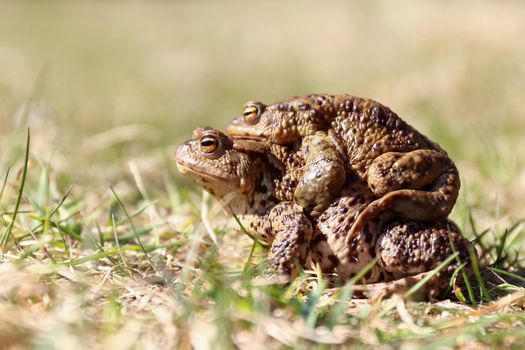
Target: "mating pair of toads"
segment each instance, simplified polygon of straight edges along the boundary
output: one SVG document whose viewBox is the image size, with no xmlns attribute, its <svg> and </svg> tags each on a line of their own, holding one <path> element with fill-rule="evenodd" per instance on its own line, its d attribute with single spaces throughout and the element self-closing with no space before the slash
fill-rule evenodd
<svg viewBox="0 0 525 350">
<path fill-rule="evenodd" d="M 270 246 L 268 260 L 271 270 L 289 280 L 295 277 L 298 266 L 319 266 L 323 272 L 335 274 L 342 282 L 350 279 L 373 261 L 377 261 L 361 281 L 369 285 L 382 282 L 382 292 L 376 295 L 385 296 L 414 283 L 457 251 L 459 257 L 431 278 L 423 289 L 427 297 L 436 298 L 447 285 L 453 272 L 462 262 L 467 263 L 471 244 L 447 218 L 457 198 L 460 183 L 458 171 L 444 150 L 405 122 L 386 106 L 372 100 L 346 95 L 330 95 L 312 94 L 268 105 L 257 102 L 246 102 L 240 116 L 234 119 L 228 128 L 229 137 L 219 131 L 209 128 L 196 128 L 191 139 L 177 148 L 175 157 L 179 170 L 190 177 L 221 202 L 227 210 L 238 217 L 249 234 Z"/>
</svg>

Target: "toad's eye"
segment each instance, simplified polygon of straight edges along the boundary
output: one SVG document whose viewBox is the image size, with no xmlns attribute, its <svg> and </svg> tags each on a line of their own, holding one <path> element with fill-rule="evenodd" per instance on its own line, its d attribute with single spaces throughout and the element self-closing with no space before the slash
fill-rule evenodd
<svg viewBox="0 0 525 350">
<path fill-rule="evenodd" d="M 203 154 L 208 155 L 213 155 L 217 153 L 220 149 L 220 141 L 216 135 L 214 135 L 206 134 L 201 137 L 200 142 L 200 150 Z"/>
<path fill-rule="evenodd" d="M 246 123 L 251 124 L 255 124 L 259 121 L 260 115 L 265 107 L 260 103 L 254 102 L 247 102 L 249 103 L 245 104 L 242 111 L 243 119 Z"/>
</svg>

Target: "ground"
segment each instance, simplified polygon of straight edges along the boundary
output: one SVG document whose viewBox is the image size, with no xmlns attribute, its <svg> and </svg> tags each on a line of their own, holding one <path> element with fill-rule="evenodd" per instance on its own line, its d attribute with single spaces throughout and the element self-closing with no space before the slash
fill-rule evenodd
<svg viewBox="0 0 525 350">
<path fill-rule="evenodd" d="M 461 348 L 519 347 L 525 345 L 523 267 L 525 164 L 524 60 L 525 6 L 522 2 L 359 2 L 239 2 L 5 2 L 0 3 L 0 168 L 1 174 L 0 214 L 0 348 L 292 348 L 346 346 L 397 348 Z M 482 253 L 479 272 L 474 274 L 468 287 L 452 289 L 442 302 L 416 302 L 400 296 L 377 304 L 353 298 L 350 286 L 330 290 L 316 271 L 306 271 L 290 287 L 264 286 L 252 283 L 265 251 L 251 242 L 231 219 L 225 217 L 218 204 L 178 174 L 171 157 L 177 145 L 191 136 L 191 130 L 204 124 L 223 130 L 247 100 L 273 101 L 310 92 L 347 93 L 373 98 L 387 105 L 447 150 L 458 166 L 462 180 L 461 195 L 451 216 Z"/>
</svg>

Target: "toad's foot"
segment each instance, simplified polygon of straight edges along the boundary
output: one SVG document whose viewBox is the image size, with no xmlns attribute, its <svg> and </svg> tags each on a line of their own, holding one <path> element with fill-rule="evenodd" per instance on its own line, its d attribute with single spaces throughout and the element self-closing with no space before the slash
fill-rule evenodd
<svg viewBox="0 0 525 350">
<path fill-rule="evenodd" d="M 379 301 L 391 297 L 395 294 L 418 301 L 429 300 L 435 300 L 442 294 L 448 284 L 448 279 L 450 275 L 437 274 L 429 279 L 430 280 L 416 290 L 410 290 L 423 280 L 429 277 L 433 272 L 424 272 L 419 274 L 402 278 L 387 282 L 383 282 L 363 285 L 354 285 L 353 290 L 356 295 L 362 295 L 372 301 Z"/>
<path fill-rule="evenodd" d="M 253 281 L 253 285 L 256 286 L 279 285 L 285 285 L 289 284 L 292 280 L 292 276 L 281 274 L 266 274 L 263 276 L 257 276 Z"/>
</svg>

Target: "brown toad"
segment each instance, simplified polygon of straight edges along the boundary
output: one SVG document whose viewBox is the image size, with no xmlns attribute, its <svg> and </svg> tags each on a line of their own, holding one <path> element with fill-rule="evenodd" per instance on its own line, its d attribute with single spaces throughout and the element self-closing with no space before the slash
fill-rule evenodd
<svg viewBox="0 0 525 350">
<path fill-rule="evenodd" d="M 272 157 L 259 152 L 240 152 L 234 148 L 233 141 L 219 131 L 207 128 L 195 130 L 193 139 L 179 146 L 174 157 L 181 173 L 189 176 L 220 201 L 229 212 L 236 215 L 250 235 L 270 245 L 269 262 L 281 273 L 294 278 L 297 265 L 318 264 L 324 272 L 334 273 L 344 281 L 355 275 L 377 257 L 378 262 L 366 276 L 366 283 L 385 281 L 429 271 L 453 253 L 450 244 L 451 239 L 463 259 L 467 256 L 467 248 L 470 244 L 459 232 L 454 224 L 446 220 L 435 223 L 417 222 L 405 219 L 389 220 L 387 216 L 379 215 L 365 224 L 363 230 L 353 236 L 349 234 L 358 216 L 375 198 L 365 182 L 356 179 L 343 188 L 340 194 L 318 218 L 310 219 L 305 215 L 301 207 L 291 201 L 281 201 L 276 194 L 284 175 Z M 449 265 L 448 275 L 457 265 Z M 440 289 L 435 287 L 433 294 Z"/>
<path fill-rule="evenodd" d="M 243 113 L 230 124 L 228 132 L 241 150 L 268 149 L 273 150 L 274 145 L 289 145 L 302 154 L 308 168 L 299 180 L 294 195 L 295 202 L 304 208 L 311 216 L 316 217 L 329 205 L 346 183 L 356 178 L 367 183 L 376 198 L 361 214 L 354 226 L 353 231 L 359 231 L 366 222 L 386 210 L 391 210 L 401 217 L 416 220 L 441 220 L 447 217 L 456 201 L 460 185 L 459 175 L 457 169 L 444 150 L 405 122 L 387 107 L 373 100 L 346 95 L 331 95 L 311 94 L 268 105 L 257 102 L 249 102 L 243 106 Z"/>
</svg>

